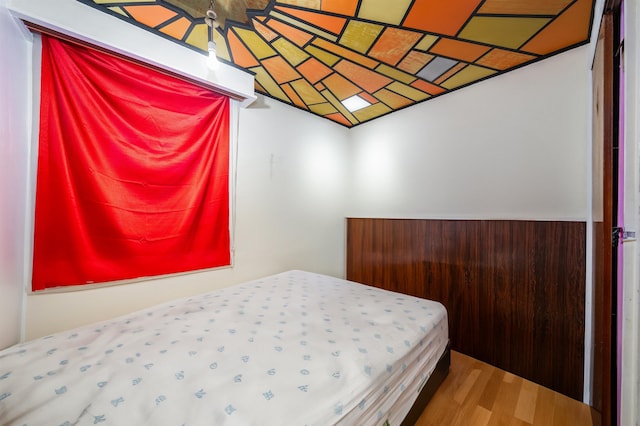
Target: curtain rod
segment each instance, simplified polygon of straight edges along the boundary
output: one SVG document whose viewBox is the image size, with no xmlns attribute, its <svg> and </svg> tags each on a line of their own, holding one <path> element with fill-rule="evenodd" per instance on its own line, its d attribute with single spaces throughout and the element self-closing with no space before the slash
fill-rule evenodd
<svg viewBox="0 0 640 426">
<path fill-rule="evenodd" d="M 198 86 L 238 101 L 245 101 L 247 98 L 226 90 L 217 86 L 212 85 L 202 81 L 149 63 L 97 45 L 51 29 L 25 20 L 22 20 L 26 27 L 33 32 L 53 36 L 64 41 L 95 50 L 116 57 L 161 73 L 194 84 Z"/>
</svg>

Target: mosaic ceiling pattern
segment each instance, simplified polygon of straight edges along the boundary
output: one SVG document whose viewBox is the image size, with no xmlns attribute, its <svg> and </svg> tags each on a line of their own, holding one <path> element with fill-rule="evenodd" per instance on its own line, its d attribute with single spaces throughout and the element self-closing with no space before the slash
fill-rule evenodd
<svg viewBox="0 0 640 426">
<path fill-rule="evenodd" d="M 553 55 L 589 41 L 594 0 L 224 0 L 214 3 L 221 25 L 213 34 L 219 59 L 254 74 L 257 92 L 349 127 L 359 124 Z M 204 21 L 204 15 L 210 4 L 208 0 L 130 0 L 126 1 L 78 0 L 148 30 L 206 54 L 210 31 Z"/>
</svg>

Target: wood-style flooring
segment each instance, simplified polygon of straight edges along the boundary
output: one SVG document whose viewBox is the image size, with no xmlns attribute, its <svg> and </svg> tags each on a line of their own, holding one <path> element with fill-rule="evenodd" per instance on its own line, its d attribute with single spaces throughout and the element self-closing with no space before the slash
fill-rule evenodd
<svg viewBox="0 0 640 426">
<path fill-rule="evenodd" d="M 541 386 L 457 352 L 451 351 L 451 365 L 449 374 L 435 394 L 416 424 L 418 426 L 462 425 L 466 426 L 487 425 L 513 425 L 570 426 L 599 425 L 600 421 L 589 406 Z"/>
</svg>

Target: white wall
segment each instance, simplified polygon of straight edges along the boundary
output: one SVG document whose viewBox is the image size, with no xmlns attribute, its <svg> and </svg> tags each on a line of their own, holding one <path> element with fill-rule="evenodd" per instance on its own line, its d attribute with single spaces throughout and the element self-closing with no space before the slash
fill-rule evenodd
<svg viewBox="0 0 640 426">
<path fill-rule="evenodd" d="M 24 274 L 23 256 L 25 251 L 25 215 L 27 178 L 29 122 L 27 118 L 29 109 L 29 79 L 30 71 L 26 35 L 20 31 L 19 27 L 6 9 L 6 0 L 0 0 L 0 57 L 2 61 L 0 68 L 0 299 L 0 349 L 17 342 L 20 338 Z"/>
<path fill-rule="evenodd" d="M 583 47 L 406 109 L 358 127 L 352 130 L 352 194 L 347 212 L 351 216 L 499 219 L 585 220 L 587 201 L 587 109 L 589 105 L 585 89 L 588 85 L 587 49 Z"/>
</svg>

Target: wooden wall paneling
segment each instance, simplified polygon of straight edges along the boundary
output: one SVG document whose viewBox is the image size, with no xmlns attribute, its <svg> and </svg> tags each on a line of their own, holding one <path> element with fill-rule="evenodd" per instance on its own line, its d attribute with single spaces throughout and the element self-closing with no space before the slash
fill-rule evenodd
<svg viewBox="0 0 640 426">
<path fill-rule="evenodd" d="M 347 219 L 347 279 L 442 302 L 448 308 L 450 333 L 453 349 L 506 370 L 577 399 L 581 399 L 583 378 L 584 328 L 584 299 L 586 224 L 581 222 L 378 219 Z"/>
</svg>

